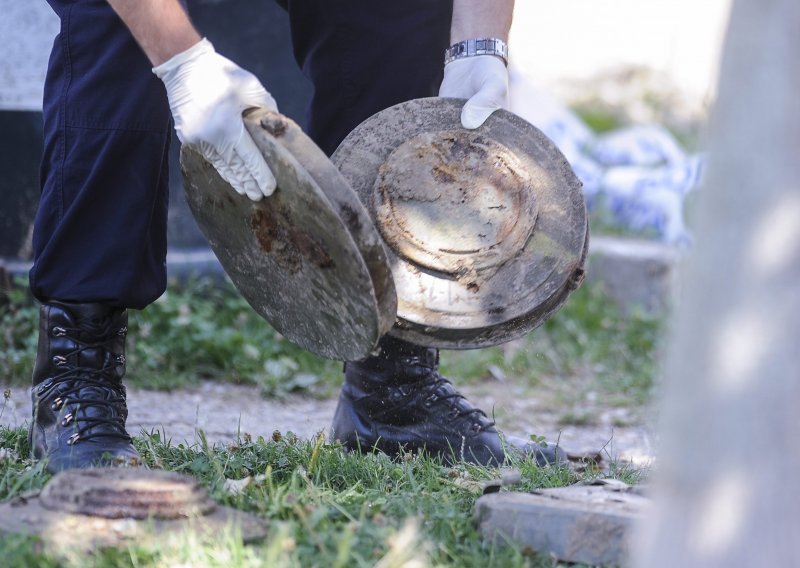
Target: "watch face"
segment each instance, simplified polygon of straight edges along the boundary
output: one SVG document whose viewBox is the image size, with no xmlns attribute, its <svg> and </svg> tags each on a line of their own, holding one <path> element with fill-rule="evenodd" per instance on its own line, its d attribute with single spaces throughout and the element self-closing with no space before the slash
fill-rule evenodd
<svg viewBox="0 0 800 568">
<path fill-rule="evenodd" d="M 378 113 L 357 127 L 342 143 L 331 158 L 365 205 L 386 247 L 398 297 L 397 323 L 389 334 L 420 344 L 445 348 L 474 348 L 497 344 L 519 337 L 537 326 L 558 309 L 582 280 L 588 237 L 586 212 L 580 183 L 560 151 L 540 131 L 509 111 L 496 111 L 479 130 L 462 129 L 459 117 L 464 100 L 433 98 L 407 102 Z"/>
</svg>

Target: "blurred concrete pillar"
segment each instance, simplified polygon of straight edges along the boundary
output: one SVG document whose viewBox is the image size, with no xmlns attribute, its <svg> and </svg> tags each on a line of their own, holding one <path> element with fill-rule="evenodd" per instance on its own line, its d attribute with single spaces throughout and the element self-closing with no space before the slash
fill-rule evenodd
<svg viewBox="0 0 800 568">
<path fill-rule="evenodd" d="M 800 2 L 796 0 L 735 0 L 720 73 L 719 94 L 712 122 L 711 154 L 707 182 L 697 213 L 697 245 L 688 263 L 667 366 L 661 417 L 662 447 L 656 474 L 656 508 L 641 536 L 634 564 L 648 568 L 800 566 L 800 336 Z"/>
</svg>

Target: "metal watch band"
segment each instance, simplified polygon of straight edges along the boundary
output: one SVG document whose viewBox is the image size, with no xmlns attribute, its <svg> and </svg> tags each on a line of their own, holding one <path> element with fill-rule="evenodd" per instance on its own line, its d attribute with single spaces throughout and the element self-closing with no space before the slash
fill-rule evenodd
<svg viewBox="0 0 800 568">
<path fill-rule="evenodd" d="M 467 57 L 482 55 L 494 55 L 500 57 L 507 67 L 508 63 L 508 47 L 505 41 L 498 38 L 479 38 L 475 39 L 470 39 L 459 42 L 449 47 L 445 51 L 445 65 L 455 60 Z"/>
</svg>

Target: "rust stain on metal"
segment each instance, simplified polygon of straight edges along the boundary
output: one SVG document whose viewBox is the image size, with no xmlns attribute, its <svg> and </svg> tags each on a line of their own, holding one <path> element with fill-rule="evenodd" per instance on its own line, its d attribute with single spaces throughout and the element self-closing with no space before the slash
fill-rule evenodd
<svg viewBox="0 0 800 568">
<path fill-rule="evenodd" d="M 510 259 L 529 237 L 535 222 L 537 208 L 528 172 L 506 147 L 479 134 L 466 131 L 446 131 L 419 134 L 397 147 L 380 167 L 373 191 L 372 200 L 378 227 L 388 244 L 402 256 L 429 268 L 449 275 L 467 285 L 474 279 L 475 272 L 490 268 L 495 269 Z"/>
<path fill-rule="evenodd" d="M 487 145 L 491 143 L 484 136 L 478 135 L 468 137 L 459 132 L 444 137 L 445 142 L 449 142 L 448 152 L 452 159 L 459 161 L 465 161 L 476 158 L 480 160 L 485 160 L 489 153 Z"/>
<path fill-rule="evenodd" d="M 358 212 L 351 206 L 344 204 L 340 208 L 340 215 L 350 229 L 352 231 L 357 232 L 362 229 L 362 224 Z"/>
<path fill-rule="evenodd" d="M 274 137 L 278 138 L 284 135 L 287 131 L 288 125 L 285 119 L 279 115 L 270 115 L 270 116 L 261 120 L 261 126 Z"/>
<path fill-rule="evenodd" d="M 251 226 L 254 231 L 258 242 L 264 252 L 271 253 L 273 246 L 273 241 L 281 238 L 281 232 L 278 225 L 274 220 L 274 216 L 271 210 L 266 210 L 262 209 L 255 212 L 251 220 Z"/>
<path fill-rule="evenodd" d="M 322 269 L 334 268 L 335 264 L 324 244 L 318 241 L 295 224 L 291 222 L 288 212 L 280 208 L 265 207 L 257 210 L 251 218 L 251 225 L 260 248 L 274 259 L 277 264 L 292 274 L 296 274 L 302 269 L 303 259 Z"/>
<path fill-rule="evenodd" d="M 323 269 L 328 269 L 333 268 L 334 262 L 322 244 L 318 242 L 305 232 L 300 231 L 296 231 L 294 244 L 301 255 L 309 260 L 316 266 Z"/>
<path fill-rule="evenodd" d="M 452 183 L 456 182 L 456 177 L 454 172 L 445 164 L 437 164 L 432 168 L 432 172 L 434 180 L 440 183 Z"/>
</svg>

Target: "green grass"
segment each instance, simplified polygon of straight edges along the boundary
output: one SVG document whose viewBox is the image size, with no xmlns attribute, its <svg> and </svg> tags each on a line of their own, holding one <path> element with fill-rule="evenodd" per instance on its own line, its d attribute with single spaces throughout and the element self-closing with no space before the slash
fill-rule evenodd
<svg viewBox="0 0 800 568">
<path fill-rule="evenodd" d="M 402 566 L 402 560 L 416 559 L 428 566 L 551 567 L 554 561 L 513 546 L 493 545 L 483 541 L 472 520 L 473 505 L 479 494 L 463 480 L 479 481 L 498 477 L 497 469 L 463 465 L 448 469 L 429 457 L 409 457 L 393 460 L 384 455 L 351 455 L 334 444 L 300 440 L 289 434 L 268 439 L 242 439 L 228 446 L 174 445 L 155 432 L 138 436 L 134 443 L 148 466 L 189 474 L 200 480 L 217 502 L 259 515 L 270 522 L 269 536 L 261 543 L 245 546 L 231 535 L 218 535 L 213 540 L 196 537 L 158 545 L 143 544 L 119 550 L 101 551 L 89 557 L 77 555 L 58 560 L 65 566 L 373 566 Z M 0 460 L 0 500 L 6 500 L 22 492 L 42 487 L 50 476 L 25 458 L 28 451 L 25 431 L 0 428 L 0 447 L 11 450 L 16 457 Z M 0 539 L 0 555 L 4 566 L 54 566 L 57 559 L 41 551 L 35 538 L 7 537 Z M 515 490 L 528 491 L 539 488 L 564 486 L 580 480 L 579 475 L 566 468 L 541 468 L 527 460 L 516 460 L 513 465 L 522 473 L 522 483 Z M 251 483 L 241 494 L 233 495 L 224 490 L 225 479 L 238 479 L 263 474 L 264 481 Z M 642 473 L 623 467 L 613 467 L 612 475 L 627 482 L 638 482 Z"/>
<path fill-rule="evenodd" d="M 570 297 L 562 309 L 541 327 L 519 341 L 488 349 L 460 352 L 448 352 L 443 358 L 443 370 L 446 374 L 470 381 L 486 379 L 492 366 L 499 369 L 509 382 L 537 387 L 545 380 L 556 380 L 566 384 L 590 377 L 593 385 L 609 395 L 614 395 L 632 404 L 642 404 L 648 400 L 657 368 L 658 353 L 664 320 L 662 316 L 649 314 L 635 310 L 623 317 L 618 307 L 604 294 L 599 286 L 584 285 Z"/>
<path fill-rule="evenodd" d="M 464 465 L 447 469 L 433 459 L 412 457 L 394 461 L 382 455 L 352 455 L 333 444 L 299 440 L 289 434 L 269 440 L 244 438 L 229 446 L 175 445 L 156 432 L 139 435 L 134 441 L 148 466 L 186 473 L 199 479 L 217 501 L 261 516 L 270 521 L 270 536 L 261 543 L 244 546 L 230 535 L 204 541 L 198 537 L 156 546 L 143 544 L 93 555 L 56 559 L 42 552 L 35 538 L 9 537 L 0 538 L 0 555 L 4 566 L 372 566 L 402 566 L 402 561 L 415 558 L 429 566 L 554 566 L 552 560 L 512 546 L 493 545 L 483 541 L 472 522 L 472 513 L 478 494 L 463 482 L 497 477 L 497 470 Z M 171 285 L 166 295 L 145 311 L 132 313 L 128 384 L 158 388 L 182 386 L 206 379 L 229 380 L 260 385 L 266 395 L 278 396 L 293 390 L 323 396 L 338 388 L 341 365 L 318 358 L 290 344 L 254 314 L 231 286 L 195 281 L 182 286 Z M 461 381 L 483 382 L 491 372 L 509 382 L 539 388 L 553 383 L 573 391 L 589 375 L 593 385 L 628 405 L 645 400 L 652 384 L 654 356 L 662 320 L 634 312 L 624 319 L 597 287 L 585 286 L 571 297 L 563 309 L 531 335 L 500 347 L 443 354 L 443 371 Z M 0 299 L 0 373 L 14 384 L 27 384 L 35 351 L 37 308 L 22 283 Z M 43 486 L 50 476 L 28 460 L 26 432 L 0 427 L 0 501 Z M 567 485 L 595 472 L 577 474 L 567 469 L 539 468 L 527 461 L 516 462 L 523 475 L 520 490 Z M 262 474 L 265 482 L 250 484 L 241 495 L 229 495 L 224 489 L 225 480 Z M 611 464 L 610 475 L 628 482 L 637 482 L 642 473 L 623 465 Z"/>
<path fill-rule="evenodd" d="M 322 397 L 333 395 L 341 381 L 341 364 L 316 356 L 288 342 L 256 315 L 230 284 L 197 279 L 183 285 L 173 284 L 160 299 L 143 311 L 130 311 L 127 385 L 158 389 L 175 389 L 209 379 L 259 385 L 265 396 L 280 396 L 294 391 Z M 493 367 L 516 384 L 537 387 L 544 378 L 565 382 L 592 375 L 601 389 L 637 404 L 646 401 L 652 384 L 662 319 L 634 311 L 624 316 L 597 286 L 585 285 L 571 296 L 562 309 L 541 327 L 520 340 L 502 346 L 472 351 L 445 352 L 442 357 L 442 371 L 460 382 L 476 382 L 486 379 Z M 11 385 L 28 385 L 36 347 L 37 308 L 22 282 L 0 299 L 0 375 Z"/>
<path fill-rule="evenodd" d="M 168 390 L 189 386 L 201 380 L 219 380 L 258 385 L 266 396 L 280 396 L 298 390 L 315 396 L 328 396 L 332 394 L 341 373 L 341 364 L 317 357 L 287 341 L 256 314 L 228 281 L 222 284 L 212 279 L 196 279 L 183 284 L 172 283 L 165 294 L 143 311 L 129 310 L 128 372 L 125 383 L 135 387 Z M 14 288 L 5 292 L 5 302 L 0 289 L 0 374 L 10 384 L 19 385 L 29 383 L 36 348 L 38 309 L 21 280 Z"/>
<path fill-rule="evenodd" d="M 617 113 L 600 108 L 596 105 L 592 106 L 580 107 L 573 109 L 588 127 L 596 134 L 601 134 L 609 132 L 627 125 L 625 119 Z"/>
</svg>

